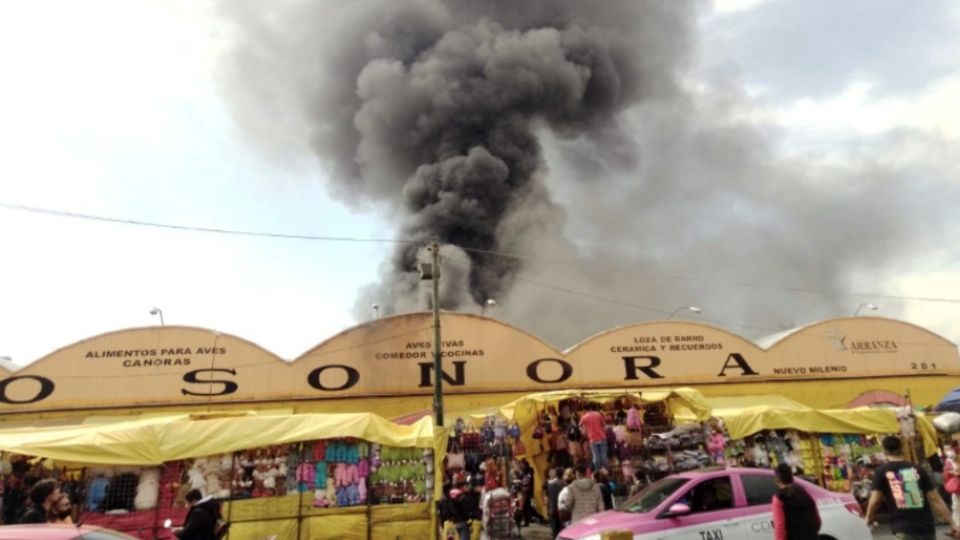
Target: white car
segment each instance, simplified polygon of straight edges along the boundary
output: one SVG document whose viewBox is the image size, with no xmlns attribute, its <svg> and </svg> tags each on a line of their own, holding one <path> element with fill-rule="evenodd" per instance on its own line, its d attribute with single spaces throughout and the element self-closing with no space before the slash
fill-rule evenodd
<svg viewBox="0 0 960 540">
<path fill-rule="evenodd" d="M 617 510 L 596 514 L 569 526 L 560 533 L 559 540 L 600 540 L 602 532 L 630 530 L 636 540 L 773 540 L 772 496 L 777 491 L 772 470 L 744 468 L 715 468 L 671 475 L 651 485 L 626 502 Z M 852 495 L 834 493 L 797 478 L 796 483 L 805 488 L 817 504 L 822 523 L 820 534 L 821 540 L 871 540 L 872 536 L 863 518 L 859 505 Z"/>
</svg>

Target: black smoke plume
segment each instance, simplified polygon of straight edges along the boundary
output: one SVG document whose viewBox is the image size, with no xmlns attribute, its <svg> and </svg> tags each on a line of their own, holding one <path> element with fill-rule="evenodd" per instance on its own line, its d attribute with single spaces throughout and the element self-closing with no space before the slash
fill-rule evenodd
<svg viewBox="0 0 960 540">
<path fill-rule="evenodd" d="M 303 104 L 315 151 L 331 166 L 337 191 L 356 201 L 386 201 L 401 222 L 398 237 L 414 241 L 398 249 L 383 274 L 383 283 L 372 293 L 388 312 L 423 307 L 414 270 L 422 247 L 434 239 L 464 249 L 447 262 L 467 268 L 466 294 L 447 294 L 441 299 L 444 309 L 467 309 L 509 291 L 520 264 L 515 260 L 482 253 L 502 249 L 503 239 L 541 233 L 538 223 L 510 217 L 515 214 L 559 212 L 542 185 L 545 169 L 539 133 L 547 130 L 564 139 L 583 138 L 623 145 L 617 115 L 640 99 L 674 87 L 674 70 L 686 47 L 669 46 L 682 41 L 690 18 L 688 2 L 652 3 L 624 0 L 598 2 L 485 0 L 438 1 L 385 2 L 312 3 L 285 10 L 279 19 L 292 24 L 291 34 L 269 26 L 272 17 L 261 10 L 231 8 L 245 32 L 245 52 L 271 47 L 275 50 L 263 61 L 287 63 L 304 58 L 297 45 L 321 52 L 311 61 L 323 66 Z M 261 73 L 262 84 L 289 84 L 290 73 L 279 80 Z M 312 23 L 317 37 L 298 33 Z"/>
<path fill-rule="evenodd" d="M 664 318 L 679 306 L 700 305 L 704 314 L 681 313 L 744 335 L 764 334 L 814 320 L 853 314 L 859 303 L 877 300 L 849 292 L 898 292 L 898 277 L 954 263 L 946 247 L 955 244 L 958 144 L 938 134 L 901 129 L 845 145 L 819 144 L 804 152 L 783 152 L 788 136 L 746 94 L 736 78 L 706 78 L 696 70 L 702 2 L 692 0 L 370 0 L 267 3 L 231 0 L 223 3 L 229 49 L 221 64 L 222 86 L 236 121 L 274 158 L 290 164 L 292 156 L 317 156 L 336 196 L 359 208 L 387 213 L 400 238 L 416 240 L 399 248 L 384 266 L 382 282 L 362 293 L 356 314 L 363 320 L 375 301 L 388 313 L 422 309 L 429 305 L 414 268 L 425 244 L 436 237 L 444 246 L 443 308 L 478 311 L 486 297 L 498 300 L 490 314 L 534 332 L 561 347 L 617 324 Z M 896 317 L 911 307 L 888 297 L 877 314 Z M 529 255 L 515 260 L 484 254 L 485 249 Z"/>
</svg>

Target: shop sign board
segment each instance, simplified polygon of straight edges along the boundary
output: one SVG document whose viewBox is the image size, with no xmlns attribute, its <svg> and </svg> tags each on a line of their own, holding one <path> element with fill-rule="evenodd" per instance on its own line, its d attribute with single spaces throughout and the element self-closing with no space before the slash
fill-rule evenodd
<svg viewBox="0 0 960 540">
<path fill-rule="evenodd" d="M 686 384 L 786 380 L 814 380 L 828 378 L 864 378 L 918 375 L 960 375 L 960 359 L 956 345 L 924 329 L 902 322 L 877 318 L 846 318 L 832 320 L 799 329 L 765 349 L 735 335 L 701 324 L 656 322 L 623 327 L 592 337 L 567 352 L 566 359 L 574 365 L 586 365 L 609 372 L 611 378 L 620 367 L 628 380 L 641 381 L 647 384 Z"/>
<path fill-rule="evenodd" d="M 736 382 L 927 375 L 960 375 L 960 359 L 954 344 L 919 327 L 892 320 L 873 318 L 838 319 L 803 328 L 766 349 L 738 336 L 703 324 L 672 321 L 637 324 L 603 332 L 562 353 L 528 333 L 497 321 L 465 314 L 443 314 L 441 347 L 445 393 L 536 392 L 567 388 L 608 388 L 691 385 Z M 382 319 L 349 329 L 288 362 L 254 344 L 234 336 L 191 327 L 151 327 L 104 334 L 63 348 L 20 370 L 0 378 L 0 412 L 85 408 L 277 401 L 339 397 L 429 395 L 433 387 L 433 328 L 430 314 L 410 314 Z"/>
</svg>

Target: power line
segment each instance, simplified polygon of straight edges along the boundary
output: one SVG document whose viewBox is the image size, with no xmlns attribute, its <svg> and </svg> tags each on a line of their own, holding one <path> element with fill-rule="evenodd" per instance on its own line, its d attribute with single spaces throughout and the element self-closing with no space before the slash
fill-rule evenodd
<svg viewBox="0 0 960 540">
<path fill-rule="evenodd" d="M 513 278 L 518 281 L 576 296 L 632 309 L 660 314 L 672 315 L 673 312 L 626 302 L 564 287 L 541 282 L 521 277 Z M 774 328 L 704 317 L 699 317 L 691 322 L 702 323 L 709 323 L 721 327 L 737 327 L 768 332 L 779 333 L 785 329 L 779 328 Z M 466 266 L 472 264 L 468 261 L 447 256 L 443 260 L 456 264 Z M 945 345 L 904 341 L 898 341 L 898 343 L 931 346 L 937 346 L 954 347 L 954 345 Z M 825 334 L 806 334 L 815 337 L 831 337 Z M 682 323 L 691 321 L 678 321 Z"/>
<path fill-rule="evenodd" d="M 191 226 L 111 217 L 35 207 L 23 205 L 7 203 L 0 201 L 0 207 L 12 210 L 92 221 L 130 225 L 185 231 L 272 238 L 319 241 L 355 242 L 413 244 L 420 241 L 397 239 L 345 237 L 297 234 L 279 233 Z"/>
<path fill-rule="evenodd" d="M 768 285 L 755 283 L 732 281 L 665 273 L 645 272 L 619 267 L 589 264 L 569 260 L 548 258 L 514 253 L 456 246 L 467 252 L 528 261 L 541 262 L 587 270 L 601 271 L 649 277 L 656 277 L 715 285 L 721 285 L 812 294 L 838 295 L 905 301 L 937 302 L 942 303 L 960 304 L 960 298 L 954 298 L 898 295 L 844 291 L 830 291 L 811 288 Z M 419 240 L 346 237 L 281 233 L 202 227 L 110 217 L 0 202 L 0 208 L 63 217 L 93 221 L 168 229 L 173 230 L 271 238 L 318 241 L 412 244 L 423 243 Z M 641 308 L 645 310 L 659 312 L 653 309 Z"/>
<path fill-rule="evenodd" d="M 648 277 L 652 276 L 670 279 L 688 281 L 718 285 L 727 285 L 751 288 L 818 294 L 854 296 L 898 300 L 951 303 L 960 304 L 960 298 L 909 296 L 874 293 L 867 293 L 844 291 L 832 291 L 810 288 L 767 285 L 754 283 L 731 281 L 656 272 L 643 272 L 626 268 L 587 264 L 569 260 L 545 258 L 520 254 L 472 248 L 461 247 L 463 251 L 513 259 L 547 263 L 588 270 L 595 270 Z"/>
</svg>

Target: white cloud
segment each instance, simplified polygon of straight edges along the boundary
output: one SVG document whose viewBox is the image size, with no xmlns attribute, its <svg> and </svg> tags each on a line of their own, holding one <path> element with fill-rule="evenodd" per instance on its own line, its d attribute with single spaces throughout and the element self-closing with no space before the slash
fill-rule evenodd
<svg viewBox="0 0 960 540">
<path fill-rule="evenodd" d="M 907 275 L 894 280 L 894 289 L 905 295 L 922 297 L 960 299 L 960 270 L 950 269 L 943 269 Z M 951 302 L 934 302 L 917 301 L 904 303 L 904 318 L 914 323 L 931 329 L 956 342 L 960 336 L 960 321 L 957 317 L 958 304 Z"/>
<path fill-rule="evenodd" d="M 960 139 L 960 75 L 953 75 L 935 81 L 916 94 L 892 96 L 876 95 L 876 84 L 863 80 L 852 81 L 841 93 L 823 100 L 804 98 L 771 110 L 775 121 L 785 127 L 798 130 L 809 130 L 827 134 L 848 134 L 854 136 L 874 136 L 897 129 L 909 128 L 950 139 Z"/>
<path fill-rule="evenodd" d="M 761 5 L 772 0 L 714 0 L 713 6 L 716 13 L 722 15 L 746 12 L 757 8 Z"/>
<path fill-rule="evenodd" d="M 0 163 L 0 201 L 139 220 L 236 229 L 359 236 L 388 236 L 378 221 L 358 217 L 327 198 L 321 183 L 266 167 L 238 142 L 211 80 L 217 45 L 204 1 L 186 0 L 94 0 L 83 2 L 34 1 L 0 3 L 0 65 L 4 65 L 4 84 L 0 86 L 0 141 L 5 153 Z M 148 312 L 155 304 L 163 309 L 167 323 L 204 326 L 243 336 L 289 358 L 353 323 L 350 311 L 357 288 L 374 279 L 376 266 L 390 248 L 369 244 L 335 244 L 231 237 L 78 221 L 0 209 L 0 353 L 23 365 L 76 340 L 122 328 L 157 324 Z"/>
</svg>

